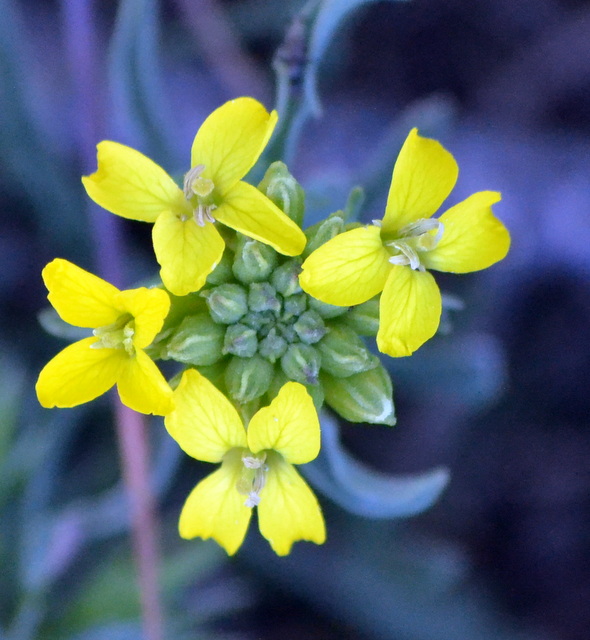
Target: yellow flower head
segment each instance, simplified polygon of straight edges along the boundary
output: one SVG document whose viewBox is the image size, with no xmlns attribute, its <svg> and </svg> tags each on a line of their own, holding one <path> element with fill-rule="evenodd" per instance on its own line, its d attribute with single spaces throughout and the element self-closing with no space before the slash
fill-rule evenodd
<svg viewBox="0 0 590 640">
<path fill-rule="evenodd" d="M 381 292 L 379 329 L 376 342 L 381 351 L 395 357 L 410 355 L 436 333 L 441 315 L 441 294 L 434 279 L 427 269 L 458 273 L 463 273 L 485 269 L 506 256 L 510 245 L 510 234 L 500 221 L 494 217 L 490 206 L 501 199 L 500 193 L 487 191 L 475 193 L 437 218 L 431 218 L 454 188 L 458 175 L 458 166 L 453 156 L 436 141 L 421 137 L 414 128 L 408 136 L 396 161 L 383 220 L 340 234 L 313 252 L 303 264 L 299 283 L 306 292 L 324 302 L 341 306 L 356 305 L 364 302 Z"/>
<path fill-rule="evenodd" d="M 63 320 L 75 326 L 94 329 L 93 336 L 81 340 L 65 348 L 46 365 L 40 373 L 36 388 L 39 401 L 43 407 L 73 407 L 94 399 L 116 384 L 122 403 L 139 412 L 163 415 L 172 410 L 172 391 L 156 365 L 144 352 L 161 328 L 170 306 L 169 296 L 164 290 L 141 288 L 122 291 L 98 277 L 63 259 L 55 259 L 44 268 L 42 275 L 49 292 L 48 299 Z"/>
<path fill-rule="evenodd" d="M 175 394 L 175 408 L 165 419 L 166 428 L 185 452 L 196 459 L 212 463 L 221 462 L 221 467 L 199 483 L 190 494 L 182 510 L 179 525 L 180 535 L 185 538 L 214 538 L 230 555 L 234 554 L 243 542 L 254 506 L 258 507 L 259 530 L 278 555 L 287 555 L 294 541 L 306 540 L 321 544 L 325 539 L 325 525 L 316 497 L 292 465 L 312 461 L 320 450 L 320 428 L 313 402 L 303 386 L 294 382 L 287 382 L 269 406 L 254 414 L 246 430 L 234 406 L 215 386 L 194 369 L 185 372 Z"/>
<path fill-rule="evenodd" d="M 282 254 L 293 256 L 301 253 L 305 245 L 305 237 L 301 229 L 268 198 L 254 187 L 241 180 L 256 162 L 271 136 L 277 121 L 277 112 L 268 113 L 260 103 L 251 98 L 240 98 L 223 104 L 207 118 L 197 133 L 192 145 L 191 168 L 185 176 L 183 189 L 159 166 L 138 151 L 112 141 L 104 141 L 98 144 L 98 169 L 94 174 L 81 178 L 89 196 L 102 207 L 121 217 L 153 223 L 153 240 L 156 257 L 161 267 L 161 278 L 168 290 L 178 296 L 201 289 L 207 276 L 220 261 L 224 248 L 224 241 L 213 223 L 218 221 L 246 235 L 269 245 Z"/>
</svg>

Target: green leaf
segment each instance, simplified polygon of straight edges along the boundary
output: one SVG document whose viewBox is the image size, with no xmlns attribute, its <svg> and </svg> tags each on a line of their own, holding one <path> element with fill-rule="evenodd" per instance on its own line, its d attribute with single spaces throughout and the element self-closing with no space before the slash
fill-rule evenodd
<svg viewBox="0 0 590 640">
<path fill-rule="evenodd" d="M 338 438 L 338 429 L 335 419 L 323 413 L 321 420 L 322 432 L 322 447 L 319 457 L 314 461 L 301 467 L 302 471 L 316 487 L 344 509 L 357 515 L 378 519 L 404 518 L 415 515 L 429 508 L 438 498 L 449 481 L 449 472 L 444 468 L 437 468 L 422 474 L 402 476 L 394 476 L 375 471 L 360 463 L 342 448 Z"/>
</svg>

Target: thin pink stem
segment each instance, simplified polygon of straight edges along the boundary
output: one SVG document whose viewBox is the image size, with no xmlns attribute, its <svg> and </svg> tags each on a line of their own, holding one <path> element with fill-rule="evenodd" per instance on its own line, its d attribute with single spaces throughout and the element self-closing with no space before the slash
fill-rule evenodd
<svg viewBox="0 0 590 640">
<path fill-rule="evenodd" d="M 146 424 L 145 417 L 124 406 L 117 399 L 116 406 L 117 430 L 123 477 L 130 503 L 134 555 L 138 570 L 144 636 L 145 640 L 162 640 L 163 619 L 158 586 L 158 575 L 157 562 L 158 556 L 157 525 L 155 513 L 155 500 L 149 484 L 149 449 L 146 434 Z"/>
<path fill-rule="evenodd" d="M 121 405 L 118 398 L 112 394 L 123 477 L 130 505 L 133 549 L 138 575 L 144 640 L 163 640 L 163 620 L 158 583 L 159 557 L 157 543 L 158 526 L 155 501 L 149 483 L 149 449 L 146 418 Z M 62 20 L 65 44 L 73 87 L 79 148 L 82 168 L 85 173 L 94 172 L 96 165 L 95 146 L 102 136 L 105 117 L 101 105 L 106 103 L 106 96 L 99 91 L 105 82 L 100 81 L 104 73 L 99 64 L 98 46 L 91 0 L 62 0 Z M 118 218 L 90 204 L 89 209 L 91 230 L 94 240 L 95 262 L 101 275 L 115 285 L 121 286 L 124 280 L 124 244 Z"/>
</svg>

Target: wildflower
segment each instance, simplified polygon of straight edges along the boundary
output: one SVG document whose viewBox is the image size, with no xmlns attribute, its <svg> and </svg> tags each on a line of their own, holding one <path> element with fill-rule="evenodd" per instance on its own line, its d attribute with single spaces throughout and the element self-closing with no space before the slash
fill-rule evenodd
<svg viewBox="0 0 590 640">
<path fill-rule="evenodd" d="M 344 306 L 364 303 L 381 292 L 377 341 L 380 351 L 395 357 L 410 355 L 435 333 L 439 325 L 441 313 L 441 293 L 428 269 L 458 273 L 465 273 L 486 268 L 505 257 L 510 245 L 509 232 L 492 213 L 491 206 L 502 198 L 498 192 L 485 191 L 476 193 L 449 209 L 438 218 L 431 218 L 450 193 L 457 180 L 458 166 L 452 155 L 436 141 L 421 137 L 414 128 L 404 143 L 395 165 L 383 220 L 337 235 L 314 251 L 303 263 L 300 284 L 306 292 L 326 303 Z"/>
<path fill-rule="evenodd" d="M 109 283 L 64 259 L 55 259 L 44 268 L 42 274 L 49 293 L 48 298 L 62 319 L 75 326 L 94 329 L 93 336 L 81 340 L 65 348 L 46 365 L 40 373 L 36 388 L 39 401 L 44 407 L 73 407 L 92 400 L 104 393 L 116 384 L 122 403 L 139 412 L 165 415 L 172 407 L 172 391 L 156 365 L 144 351 L 161 328 L 170 306 L 169 296 L 164 290 L 141 288 L 121 291 Z"/>
<path fill-rule="evenodd" d="M 161 267 L 161 278 L 168 290 L 177 295 L 185 295 L 201 288 L 207 276 L 221 260 L 225 243 L 213 222 L 218 221 L 248 236 L 270 245 L 280 253 L 297 256 L 306 244 L 302 230 L 266 196 L 254 187 L 241 180 L 254 165 L 268 141 L 277 122 L 277 112 L 268 113 L 262 105 L 252 98 L 240 98 L 223 104 L 207 118 L 195 136 L 191 154 L 191 168 L 185 176 L 183 189 L 159 166 L 136 150 L 112 141 L 104 141 L 98 144 L 98 171 L 82 179 L 88 195 L 102 207 L 121 217 L 153 223 L 153 240 L 156 257 Z"/>
<path fill-rule="evenodd" d="M 179 530 L 183 538 L 213 538 L 232 556 L 244 540 L 254 505 L 258 507 L 259 530 L 279 556 L 288 554 L 294 541 L 304 539 L 320 544 L 325 541 L 325 525 L 316 497 L 292 465 L 309 462 L 317 456 L 320 446 L 320 427 L 312 401 L 302 385 L 292 382 L 286 383 L 269 406 L 261 409 L 253 416 L 246 429 L 233 405 L 215 386 L 194 369 L 186 370 L 175 393 L 175 408 L 165 419 L 166 428 L 187 454 L 199 460 L 215 463 L 222 462 L 221 467 L 199 483 L 190 494 L 181 512 Z"/>
</svg>

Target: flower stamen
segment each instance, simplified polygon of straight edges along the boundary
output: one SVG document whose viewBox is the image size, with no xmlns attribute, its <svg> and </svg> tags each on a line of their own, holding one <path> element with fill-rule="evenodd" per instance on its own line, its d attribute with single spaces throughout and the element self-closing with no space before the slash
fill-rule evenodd
<svg viewBox="0 0 590 640">
<path fill-rule="evenodd" d="M 239 493 L 248 496 L 244 505 L 250 508 L 257 506 L 260 502 L 260 492 L 264 487 L 266 483 L 266 474 L 269 466 L 265 464 L 266 457 L 266 453 L 254 455 L 249 452 L 242 455 L 242 460 L 244 468 L 236 486 Z"/>
<path fill-rule="evenodd" d="M 408 265 L 414 270 L 425 271 L 424 267 L 421 263 L 419 253 L 430 251 L 436 247 L 442 237 L 444 231 L 444 227 L 443 223 L 436 219 L 428 218 L 430 219 L 420 219 L 405 226 L 399 231 L 399 238 L 386 243 L 386 246 L 391 247 L 399 252 L 399 253 L 389 258 L 390 263 L 396 265 Z M 434 235 L 430 232 L 437 231 Z"/>
<path fill-rule="evenodd" d="M 91 348 L 96 349 L 104 348 L 113 349 L 124 349 L 128 355 L 133 355 L 135 351 L 133 341 L 135 330 L 134 321 L 129 314 L 125 314 L 112 324 L 97 328 L 93 330 L 93 335 L 97 337 L 97 341 L 90 345 Z"/>
</svg>

